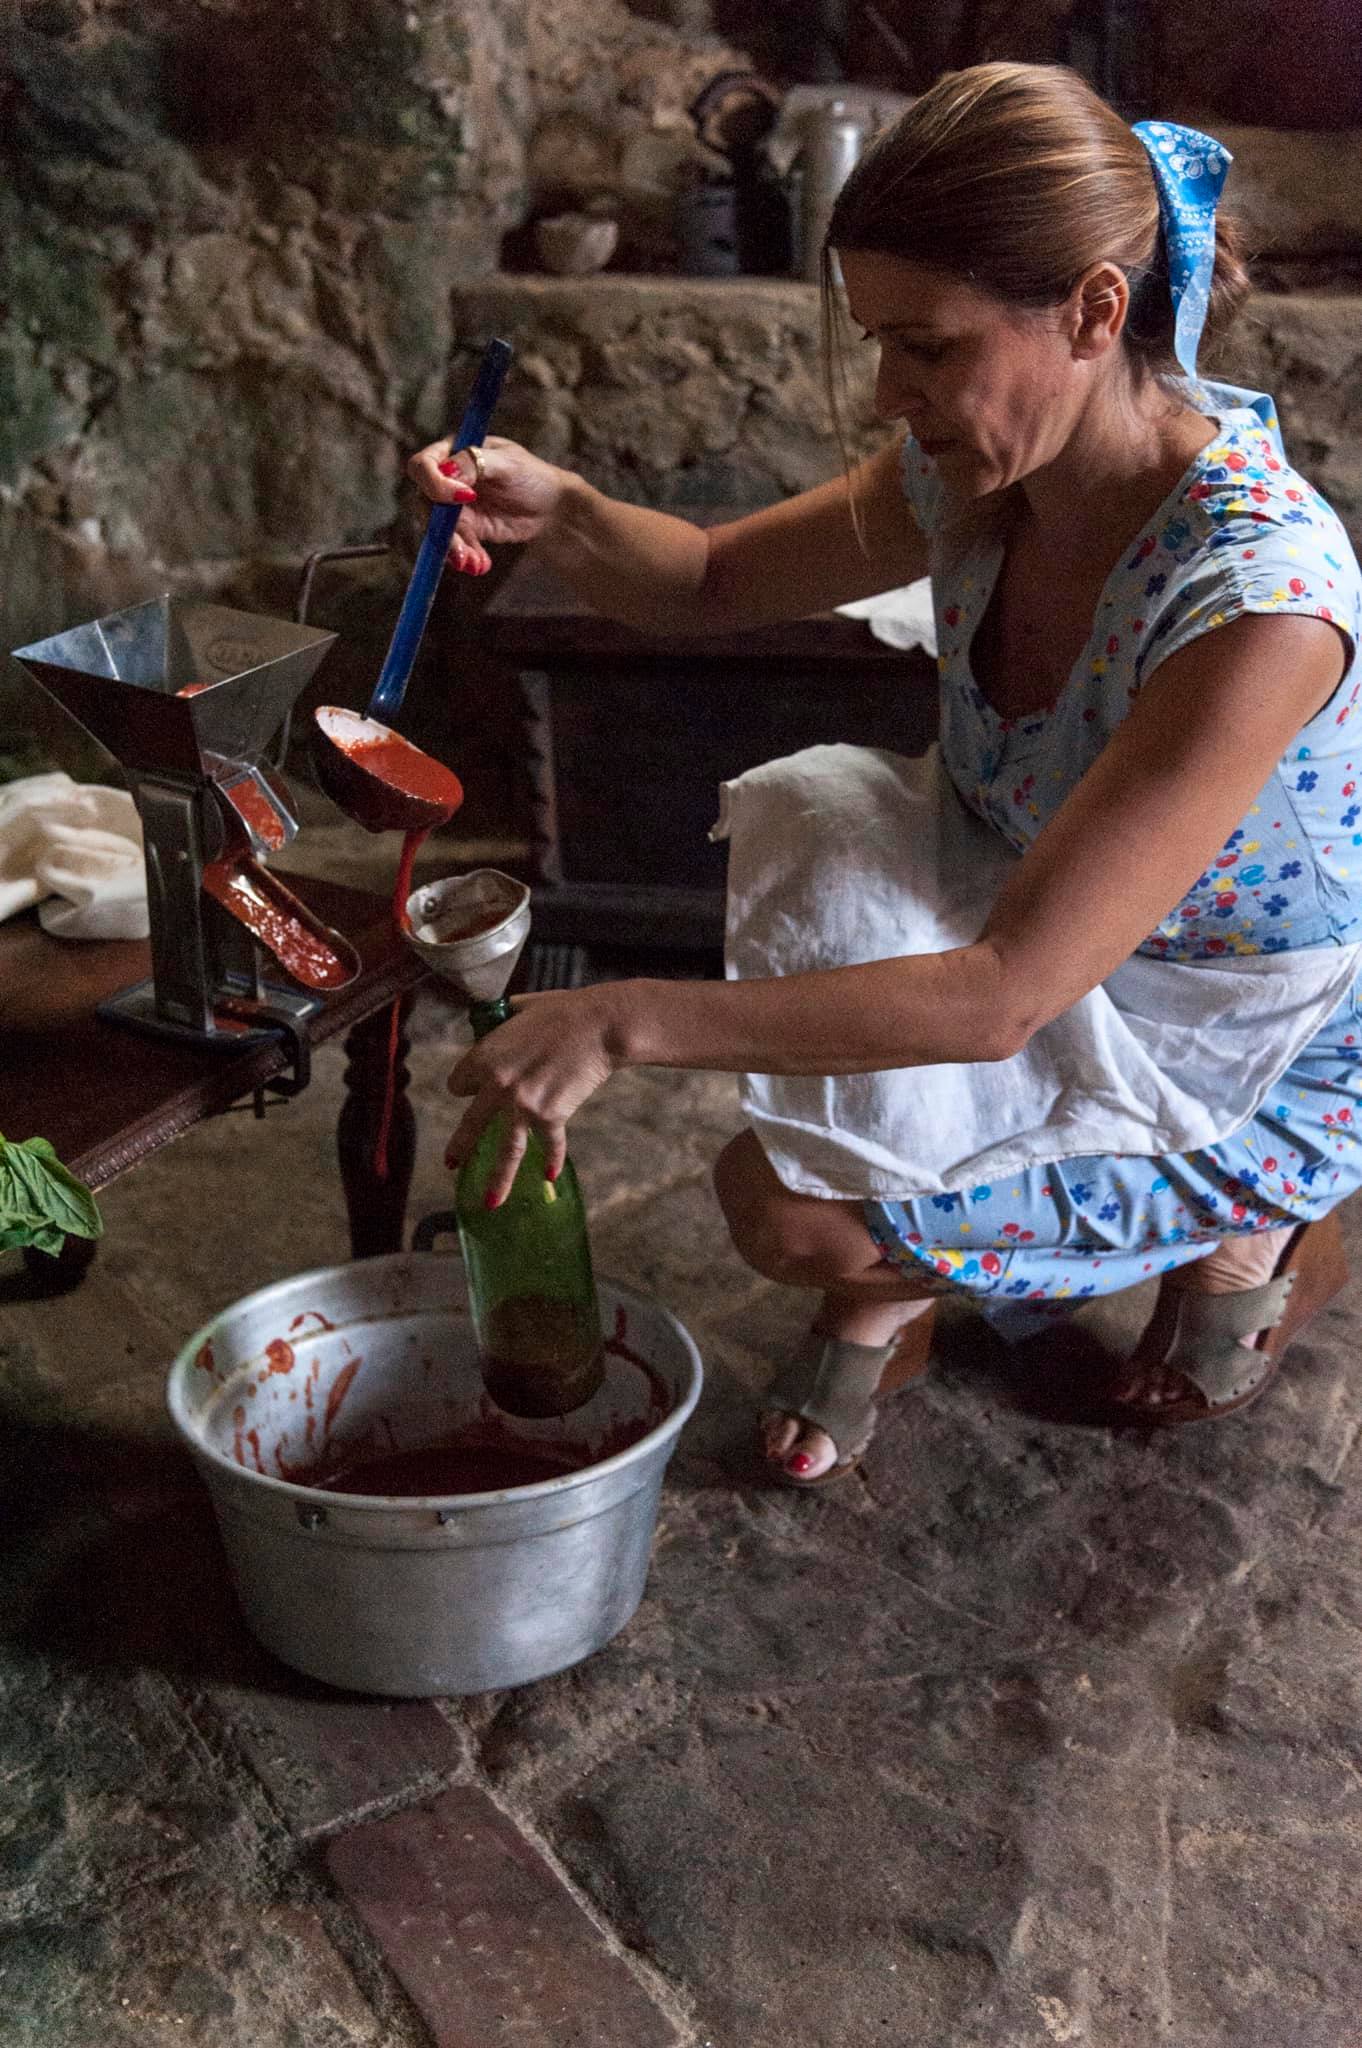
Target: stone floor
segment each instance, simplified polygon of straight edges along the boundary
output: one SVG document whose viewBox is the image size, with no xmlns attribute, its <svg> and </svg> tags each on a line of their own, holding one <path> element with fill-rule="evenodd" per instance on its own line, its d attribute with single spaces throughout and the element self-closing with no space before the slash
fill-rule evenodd
<svg viewBox="0 0 1362 2048">
<path fill-rule="evenodd" d="M 809 1306 L 751 1277 L 727 1249 L 706 1163 L 737 1121 L 731 1081 L 648 1071 L 620 1077 L 581 1113 L 573 1132 L 601 1269 L 659 1295 L 697 1336 L 708 1384 L 669 1473 L 647 1597 L 619 1639 L 575 1671 L 511 1694 L 392 1704 L 326 1692 L 255 1649 L 234 1608 L 210 1511 L 161 1411 L 167 1361 L 196 1325 L 244 1291 L 344 1255 L 343 1213 L 330 1150 L 342 1061 L 329 1047 L 300 1102 L 204 1126 L 106 1193 L 107 1238 L 85 1287 L 62 1300 L 24 1301 L 10 1265 L 0 1312 L 0 2043 L 5 2048 L 631 2048 L 1155 2048 L 1355 2048 L 1362 2039 L 1362 1470 L 1357 1287 L 1327 1311 L 1258 1410 L 1217 1428 L 1149 1440 L 1039 1423 L 1016 1403 L 1007 1360 L 964 1318 L 947 1325 L 937 1372 L 891 1406 L 859 1477 L 814 1497 L 763 1485 L 747 1454 L 754 1397 Z M 413 1215 L 444 1205 L 445 1072 L 461 1027 L 433 1001 L 418 1010 L 413 1062 L 422 1133 Z"/>
</svg>

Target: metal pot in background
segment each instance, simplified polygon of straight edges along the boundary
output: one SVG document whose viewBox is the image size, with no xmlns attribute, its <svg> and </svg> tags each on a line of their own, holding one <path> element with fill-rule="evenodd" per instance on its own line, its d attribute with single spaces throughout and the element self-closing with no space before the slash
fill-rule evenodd
<svg viewBox="0 0 1362 2048">
<path fill-rule="evenodd" d="M 821 255 L 835 201 L 866 145 L 871 131 L 867 119 L 844 99 L 838 98 L 811 110 L 805 121 L 803 144 L 796 163 L 800 178 L 798 271 L 806 280 L 817 282 L 821 274 Z M 834 256 L 834 275 L 840 283 L 840 272 Z"/>
<path fill-rule="evenodd" d="M 691 275 L 788 275 L 791 266 L 792 226 L 788 192 L 766 158 L 764 145 L 779 116 L 780 94 L 755 73 L 730 71 L 709 80 L 689 109 L 699 144 L 716 163 L 709 176 L 683 187 L 677 199 L 677 237 L 682 268 Z"/>
<path fill-rule="evenodd" d="M 687 183 L 676 198 L 676 231 L 680 266 L 686 275 L 705 277 L 734 277 L 741 272 L 735 183 L 729 178 L 712 177 Z"/>
<path fill-rule="evenodd" d="M 891 90 L 850 85 L 832 86 L 796 85 L 784 94 L 776 122 L 759 144 L 764 165 L 787 194 L 793 233 L 789 273 L 817 282 L 820 275 L 820 256 L 833 206 L 849 173 L 871 140 L 894 122 L 913 104 L 912 97 Z"/>
</svg>

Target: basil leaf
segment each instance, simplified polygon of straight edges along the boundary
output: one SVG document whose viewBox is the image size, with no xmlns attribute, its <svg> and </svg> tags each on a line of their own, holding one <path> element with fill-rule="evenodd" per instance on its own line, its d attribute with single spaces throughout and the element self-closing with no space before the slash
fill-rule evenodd
<svg viewBox="0 0 1362 2048">
<path fill-rule="evenodd" d="M 47 1215 L 65 1234 L 93 1238 L 102 1235 L 103 1223 L 90 1190 L 62 1164 L 50 1142 L 42 1138 L 34 1138 L 19 1148 L 40 1162 L 46 1181 Z"/>
<path fill-rule="evenodd" d="M 41 1218 L 34 1216 L 21 1217 L 11 1214 L 6 1222 L 0 1226 L 0 1250 L 27 1246 L 34 1243 L 52 1227 Z"/>
<path fill-rule="evenodd" d="M 66 1235 L 97 1239 L 102 1233 L 103 1223 L 91 1192 L 62 1165 L 49 1141 L 38 1137 L 18 1144 L 0 1138 L 0 1250 L 31 1246 L 54 1254 L 60 1251 Z"/>
<path fill-rule="evenodd" d="M 54 1255 L 59 1254 L 65 1242 L 64 1233 L 54 1225 L 38 1223 L 31 1226 L 18 1226 L 11 1228 L 0 1228 L 0 1250 L 35 1248 Z"/>
</svg>

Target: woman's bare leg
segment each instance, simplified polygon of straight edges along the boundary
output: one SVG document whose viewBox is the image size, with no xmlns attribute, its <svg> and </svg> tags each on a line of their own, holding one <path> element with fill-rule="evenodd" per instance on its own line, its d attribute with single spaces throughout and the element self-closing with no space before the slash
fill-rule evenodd
<svg viewBox="0 0 1362 2048">
<path fill-rule="evenodd" d="M 754 1270 L 781 1284 L 823 1290 L 823 1299 L 813 1321 L 814 1331 L 868 1346 L 887 1343 L 934 1298 L 930 1286 L 883 1259 L 864 1222 L 861 1203 L 795 1195 L 780 1183 L 754 1134 L 749 1131 L 730 1142 L 715 1165 L 715 1188 L 736 1248 Z M 766 1452 L 774 1463 L 801 1457 L 800 1477 L 812 1480 L 834 1463 L 837 1451 L 826 1433 L 781 1410 L 767 1410 L 761 1419 Z"/>
</svg>

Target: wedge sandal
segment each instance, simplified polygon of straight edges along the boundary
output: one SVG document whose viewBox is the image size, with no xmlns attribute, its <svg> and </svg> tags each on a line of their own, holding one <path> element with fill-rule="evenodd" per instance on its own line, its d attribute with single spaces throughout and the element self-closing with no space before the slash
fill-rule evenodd
<svg viewBox="0 0 1362 2048">
<path fill-rule="evenodd" d="M 1287 1345 L 1344 1286 L 1349 1274 L 1337 1211 L 1314 1223 L 1297 1227 L 1288 1241 L 1272 1278 L 1260 1286 L 1225 1294 L 1201 1294 L 1186 1290 L 1163 1289 L 1156 1310 L 1122 1376 L 1127 1377 L 1132 1366 L 1157 1362 L 1175 1370 L 1192 1390 L 1183 1396 L 1159 1404 L 1106 1397 L 1098 1402 L 1092 1419 L 1114 1426 L 1168 1427 L 1220 1419 L 1255 1402 L 1275 1378 Z M 1260 1332 L 1252 1348 L 1239 1340 Z"/>
<path fill-rule="evenodd" d="M 867 1346 L 810 1331 L 763 1398 L 763 1412 L 780 1411 L 829 1435 L 838 1453 L 836 1462 L 816 1478 L 804 1479 L 786 1471 L 781 1461 L 763 1456 L 763 1471 L 789 1486 L 802 1490 L 826 1485 L 852 1471 L 872 1440 L 876 1419 L 875 1397 L 888 1394 L 925 1373 L 929 1364 L 936 1304 L 930 1304 L 889 1342 L 879 1346 Z"/>
</svg>

